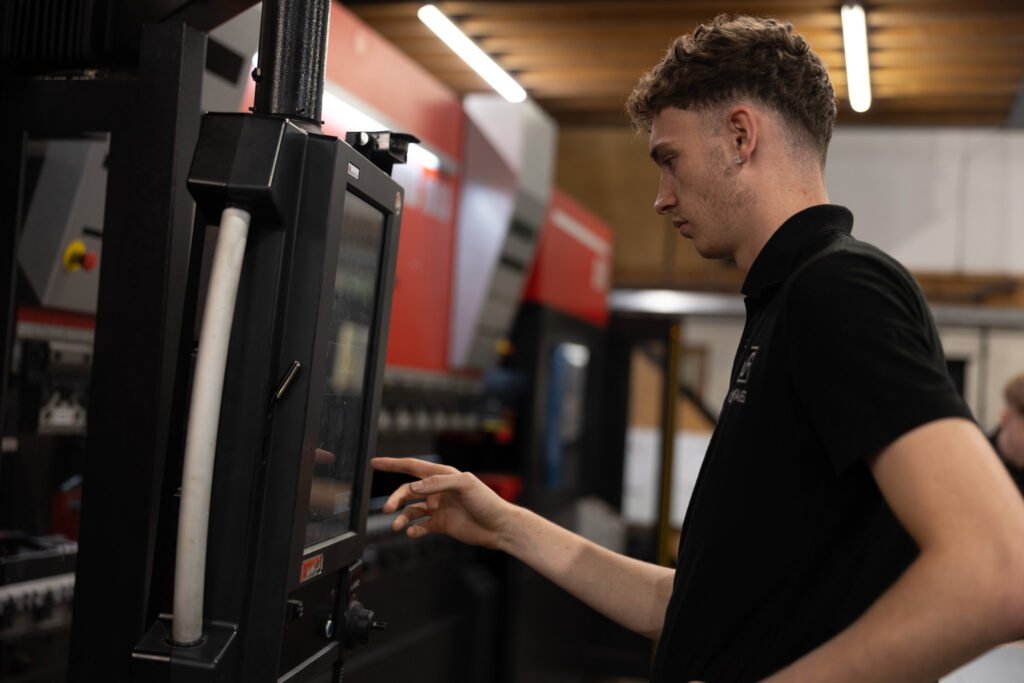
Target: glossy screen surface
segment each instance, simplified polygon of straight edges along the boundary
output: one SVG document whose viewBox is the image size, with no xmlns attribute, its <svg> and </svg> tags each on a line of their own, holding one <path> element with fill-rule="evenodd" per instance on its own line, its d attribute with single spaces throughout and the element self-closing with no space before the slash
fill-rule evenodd
<svg viewBox="0 0 1024 683">
<path fill-rule="evenodd" d="M 364 450 L 364 413 L 368 409 L 370 340 L 374 326 L 380 287 L 378 282 L 384 238 L 385 216 L 361 198 L 349 193 L 345 202 L 334 284 L 334 294 L 328 330 L 324 388 L 320 406 L 320 420 L 305 540 L 306 548 L 328 541 L 351 530 L 354 485 Z"/>
</svg>

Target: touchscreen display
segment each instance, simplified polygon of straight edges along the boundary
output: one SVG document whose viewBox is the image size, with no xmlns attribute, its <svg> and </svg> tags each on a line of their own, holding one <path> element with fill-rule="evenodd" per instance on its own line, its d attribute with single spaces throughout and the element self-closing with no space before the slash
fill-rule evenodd
<svg viewBox="0 0 1024 683">
<path fill-rule="evenodd" d="M 328 330 L 324 389 L 320 406 L 320 420 L 305 540 L 306 548 L 345 533 L 351 529 L 353 488 L 362 449 L 364 413 L 367 409 L 369 341 L 374 324 L 379 292 L 378 277 L 382 255 L 385 217 L 382 213 L 350 192 L 346 197 L 334 281 L 334 291 Z"/>
</svg>

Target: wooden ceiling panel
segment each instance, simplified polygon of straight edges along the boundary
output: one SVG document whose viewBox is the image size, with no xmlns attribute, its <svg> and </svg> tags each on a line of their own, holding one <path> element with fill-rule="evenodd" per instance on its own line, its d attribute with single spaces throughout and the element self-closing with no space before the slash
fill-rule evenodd
<svg viewBox="0 0 1024 683">
<path fill-rule="evenodd" d="M 840 100 L 840 122 L 844 124 L 920 126 L 945 125 L 1001 126 L 1007 124 L 1015 101 L 1024 95 L 1024 0 L 866 0 L 874 103 L 868 113 L 854 114 L 844 100 L 846 92 L 839 0 L 687 0 L 643 0 L 623 1 L 593 0 L 480 1 L 436 2 L 440 8 L 523 85 L 533 99 L 563 125 L 624 124 L 623 103 L 642 73 L 659 60 L 674 37 L 723 12 L 774 16 L 793 24 L 827 63 Z M 459 94 L 489 90 L 487 85 L 415 18 L 420 3 L 354 0 L 345 2 L 357 15 Z"/>
</svg>

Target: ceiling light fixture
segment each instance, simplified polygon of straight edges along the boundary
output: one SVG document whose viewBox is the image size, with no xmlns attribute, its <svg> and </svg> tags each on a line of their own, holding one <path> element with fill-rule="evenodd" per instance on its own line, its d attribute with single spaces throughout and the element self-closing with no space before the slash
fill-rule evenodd
<svg viewBox="0 0 1024 683">
<path fill-rule="evenodd" d="M 418 18 L 429 28 L 493 88 L 508 101 L 515 103 L 523 102 L 527 96 L 525 90 L 507 73 L 484 52 L 438 9 L 433 5 L 424 5 L 418 11 Z"/>
<path fill-rule="evenodd" d="M 868 110 L 872 103 L 865 11 L 859 4 L 843 5 L 841 10 L 848 97 L 852 109 L 861 114 Z"/>
</svg>

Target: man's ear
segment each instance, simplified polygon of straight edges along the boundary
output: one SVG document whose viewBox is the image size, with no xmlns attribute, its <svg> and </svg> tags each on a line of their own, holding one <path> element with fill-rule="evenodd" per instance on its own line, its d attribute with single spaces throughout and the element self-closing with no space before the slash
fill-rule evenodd
<svg viewBox="0 0 1024 683">
<path fill-rule="evenodd" d="M 737 163 L 742 164 L 749 162 L 757 146 L 759 130 L 759 123 L 758 118 L 752 108 L 746 105 L 736 105 L 729 110 L 727 120 L 728 133 L 730 137 L 731 153 L 737 159 Z"/>
</svg>

